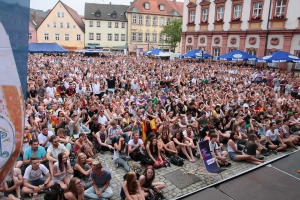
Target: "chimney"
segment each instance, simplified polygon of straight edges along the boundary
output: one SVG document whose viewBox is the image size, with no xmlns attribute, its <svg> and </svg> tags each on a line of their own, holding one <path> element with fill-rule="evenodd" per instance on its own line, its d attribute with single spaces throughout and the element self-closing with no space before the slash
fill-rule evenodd
<svg viewBox="0 0 300 200">
<path fill-rule="evenodd" d="M 111 5 L 111 2 L 108 3 Z"/>
<path fill-rule="evenodd" d="M 37 15 L 36 11 L 33 12 L 34 20 L 37 21 Z"/>
</svg>

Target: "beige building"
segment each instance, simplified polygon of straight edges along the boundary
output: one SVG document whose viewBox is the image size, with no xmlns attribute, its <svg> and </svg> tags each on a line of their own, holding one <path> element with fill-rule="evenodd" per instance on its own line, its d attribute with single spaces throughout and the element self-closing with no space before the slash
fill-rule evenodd
<svg viewBox="0 0 300 200">
<path fill-rule="evenodd" d="M 86 3 L 85 6 L 85 12 L 84 16 L 85 22 L 85 48 L 92 48 L 109 49 L 113 51 L 122 51 L 127 48 L 127 25 L 126 12 L 129 6 L 123 5 L 104 4 Z"/>
<path fill-rule="evenodd" d="M 85 33 L 84 28 L 84 23 L 81 16 L 74 10 L 59 0 L 57 3 L 37 29 L 37 40 L 40 44 L 41 42 L 50 43 L 55 42 L 67 49 L 71 50 L 80 49 L 84 49 L 84 35 Z"/>
<path fill-rule="evenodd" d="M 170 20 L 180 18 L 182 18 L 183 8 L 183 2 L 178 2 L 175 0 L 135 0 L 130 6 L 127 11 L 128 27 L 128 48 L 130 54 L 135 54 L 137 48 L 142 49 L 142 51 L 147 51 L 153 48 L 161 48 L 168 52 L 171 48 L 169 44 L 164 43 L 165 35 L 160 34 L 163 28 L 163 26 L 168 24 Z M 180 49 L 177 47 L 176 52 Z"/>
</svg>

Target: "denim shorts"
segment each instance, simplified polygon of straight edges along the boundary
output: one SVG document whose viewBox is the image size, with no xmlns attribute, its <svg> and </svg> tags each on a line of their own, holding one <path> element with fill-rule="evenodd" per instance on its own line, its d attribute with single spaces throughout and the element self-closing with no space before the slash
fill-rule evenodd
<svg viewBox="0 0 300 200">
<path fill-rule="evenodd" d="M 233 152 L 229 152 L 229 158 L 232 160 L 234 160 L 237 155 L 237 153 Z"/>
<path fill-rule="evenodd" d="M 36 180 L 30 181 L 28 181 L 28 183 L 34 186 L 44 185 L 42 184 L 44 184 L 46 180 L 43 178 L 41 178 Z"/>
</svg>

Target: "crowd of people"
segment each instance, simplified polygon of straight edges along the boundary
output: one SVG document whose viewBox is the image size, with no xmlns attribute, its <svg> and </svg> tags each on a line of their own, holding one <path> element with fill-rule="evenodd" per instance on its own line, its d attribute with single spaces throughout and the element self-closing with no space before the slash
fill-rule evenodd
<svg viewBox="0 0 300 200">
<path fill-rule="evenodd" d="M 208 140 L 211 152 L 219 166 L 229 167 L 232 162 L 246 161 L 255 164 L 264 163 L 264 156 L 291 148 L 298 149 L 300 128 L 299 104 L 300 94 L 300 80 L 297 74 L 290 72 L 280 73 L 277 69 L 259 68 L 248 66 L 239 66 L 235 63 L 209 63 L 190 60 L 163 61 L 142 56 L 110 55 L 99 57 L 92 57 L 69 53 L 64 55 L 28 55 L 28 89 L 26 95 L 26 116 L 22 151 L 15 166 L 0 189 L 8 197 L 13 200 L 22 198 L 22 194 L 36 195 L 56 186 L 63 189 L 63 196 L 68 200 L 89 198 L 94 199 L 106 199 L 112 197 L 114 191 L 110 188 L 111 172 L 96 158 L 107 151 L 111 153 L 113 162 L 123 167 L 126 174 L 120 196 L 125 199 L 151 199 L 155 196 L 164 197 L 161 191 L 166 185 L 161 182 L 154 182 L 156 169 L 170 166 L 171 159 L 179 158 L 192 163 L 201 157 L 196 143 L 201 140 Z M 129 160 L 145 165 L 144 174 L 137 174 L 131 168 Z M 45 195 L 45 199 L 60 198 L 52 190 Z"/>
</svg>

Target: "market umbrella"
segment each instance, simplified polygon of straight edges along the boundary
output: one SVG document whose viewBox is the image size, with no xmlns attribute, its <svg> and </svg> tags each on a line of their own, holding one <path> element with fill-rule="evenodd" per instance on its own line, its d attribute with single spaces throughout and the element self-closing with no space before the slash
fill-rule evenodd
<svg viewBox="0 0 300 200">
<path fill-rule="evenodd" d="M 300 58 L 294 55 L 287 52 L 282 51 L 278 51 L 271 54 L 257 59 L 257 62 L 272 63 L 291 62 L 300 62 Z"/>
<path fill-rule="evenodd" d="M 257 58 L 256 57 L 252 55 L 247 53 L 240 50 L 235 50 L 233 51 L 228 53 L 220 56 L 219 55 L 218 60 L 235 61 L 250 61 L 254 60 L 254 62 Z"/>
<path fill-rule="evenodd" d="M 147 55 L 157 55 L 161 52 L 164 52 L 160 49 L 157 48 L 153 49 L 145 53 Z"/>
</svg>

